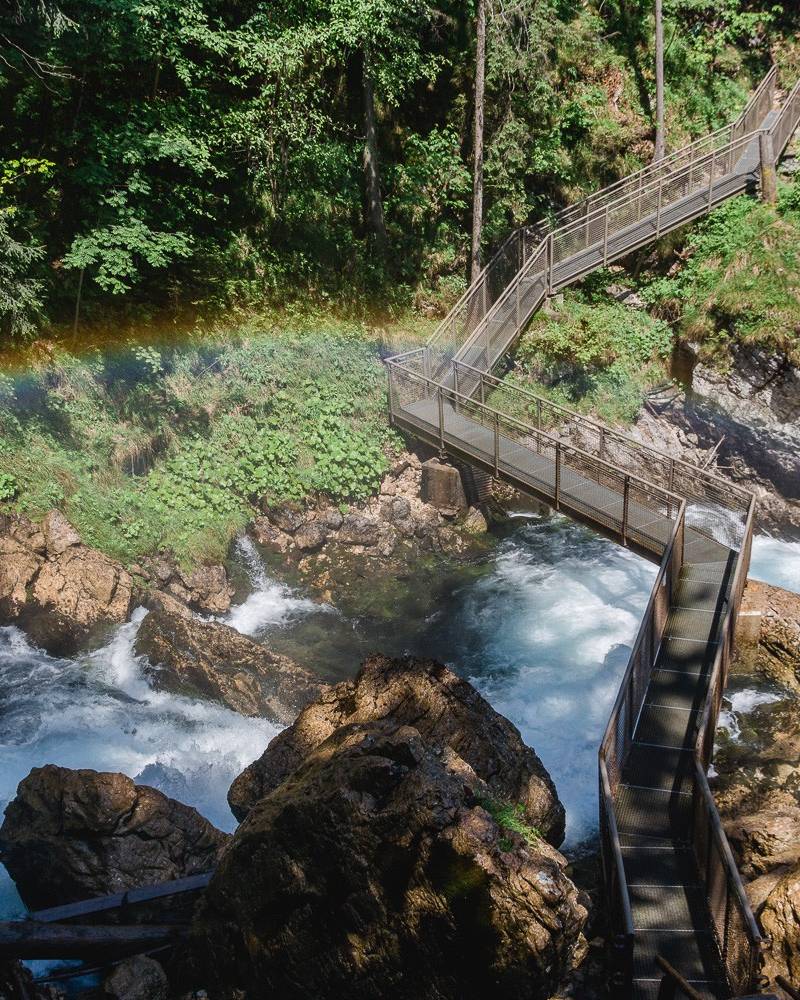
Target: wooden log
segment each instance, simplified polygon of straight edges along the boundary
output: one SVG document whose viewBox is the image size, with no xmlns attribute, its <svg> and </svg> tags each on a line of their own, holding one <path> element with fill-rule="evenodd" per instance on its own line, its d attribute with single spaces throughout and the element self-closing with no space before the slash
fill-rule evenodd
<svg viewBox="0 0 800 1000">
<path fill-rule="evenodd" d="M 189 930 L 181 927 L 157 925 L 112 926 L 72 925 L 68 926 L 25 920 L 10 922 L 0 922 L 0 959 L 88 959 L 112 956 L 117 953 L 133 954 L 175 942 L 187 936 Z"/>
</svg>

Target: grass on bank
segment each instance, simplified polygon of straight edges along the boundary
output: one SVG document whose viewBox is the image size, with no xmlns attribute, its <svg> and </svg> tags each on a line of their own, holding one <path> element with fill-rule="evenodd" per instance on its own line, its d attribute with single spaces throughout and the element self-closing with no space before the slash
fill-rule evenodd
<svg viewBox="0 0 800 1000">
<path fill-rule="evenodd" d="M 88 543 L 129 564 L 161 547 L 172 550 L 184 565 L 223 558 L 231 538 L 247 523 L 259 501 L 298 500 L 317 493 L 344 504 L 375 492 L 399 441 L 386 420 L 385 371 L 380 358 L 387 348 L 380 333 L 364 325 L 315 318 L 313 323 L 286 323 L 281 330 L 255 320 L 232 331 L 159 346 L 149 343 L 91 349 L 79 357 L 56 348 L 46 365 L 0 376 L 0 506 L 37 518 L 53 507 L 62 508 Z"/>
</svg>

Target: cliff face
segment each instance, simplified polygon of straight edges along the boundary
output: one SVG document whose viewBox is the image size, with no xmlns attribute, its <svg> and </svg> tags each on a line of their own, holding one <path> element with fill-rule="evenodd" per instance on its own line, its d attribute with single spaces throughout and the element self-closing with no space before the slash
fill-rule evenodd
<svg viewBox="0 0 800 1000">
<path fill-rule="evenodd" d="M 736 350 L 727 373 L 721 373 L 702 364 L 695 365 L 691 377 L 691 388 L 651 401 L 638 418 L 635 433 L 642 439 L 677 457 L 696 462 L 704 462 L 718 445 L 712 468 L 724 478 L 728 477 L 754 491 L 758 499 L 760 525 L 800 533 L 800 371 L 782 358 L 762 351 L 741 347 Z"/>
</svg>

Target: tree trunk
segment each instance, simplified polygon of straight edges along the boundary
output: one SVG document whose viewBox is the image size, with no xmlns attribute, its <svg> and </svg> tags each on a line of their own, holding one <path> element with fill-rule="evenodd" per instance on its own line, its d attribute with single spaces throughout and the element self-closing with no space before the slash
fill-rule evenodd
<svg viewBox="0 0 800 1000">
<path fill-rule="evenodd" d="M 473 194 L 471 258 L 471 281 L 476 281 L 481 269 L 481 244 L 483 213 L 484 98 L 485 84 L 486 30 L 486 13 L 485 0 L 477 0 L 477 29 L 475 85 Z"/>
<path fill-rule="evenodd" d="M 665 112 L 664 89 L 664 42 L 663 19 L 663 0 L 655 0 L 655 39 L 656 81 L 656 123 L 654 153 L 654 163 L 664 158 L 665 152 Z"/>
<path fill-rule="evenodd" d="M 365 48 L 363 55 L 363 74 L 362 78 L 364 107 L 365 139 L 363 162 L 365 178 L 367 211 L 368 222 L 374 237 L 376 248 L 381 252 L 385 251 L 388 241 L 385 225 L 380 184 L 380 176 L 375 118 L 374 91 L 369 55 L 369 50 Z"/>
</svg>

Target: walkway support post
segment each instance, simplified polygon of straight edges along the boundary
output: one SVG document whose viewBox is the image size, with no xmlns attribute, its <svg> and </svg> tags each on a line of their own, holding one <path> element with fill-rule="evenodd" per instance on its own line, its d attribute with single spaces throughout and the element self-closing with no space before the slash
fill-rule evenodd
<svg viewBox="0 0 800 1000">
<path fill-rule="evenodd" d="M 770 205 L 777 204 L 777 178 L 773 143 L 771 133 L 762 130 L 759 134 L 760 168 L 761 186 L 761 197 L 763 202 Z"/>
<path fill-rule="evenodd" d="M 623 502 L 622 533 L 622 545 L 627 546 L 629 506 L 630 476 L 626 474 L 624 479 Z"/>
<path fill-rule="evenodd" d="M 556 447 L 555 480 L 554 487 L 554 507 L 557 512 L 560 506 L 561 465 L 561 444 L 557 442 Z"/>
<path fill-rule="evenodd" d="M 495 412 L 494 421 L 494 475 L 497 479 L 499 475 L 499 415 Z"/>
<path fill-rule="evenodd" d="M 443 391 L 441 386 L 439 386 L 437 394 L 438 400 L 438 412 L 439 434 L 439 446 L 441 456 L 444 456 L 444 421 L 443 398 Z"/>
</svg>

